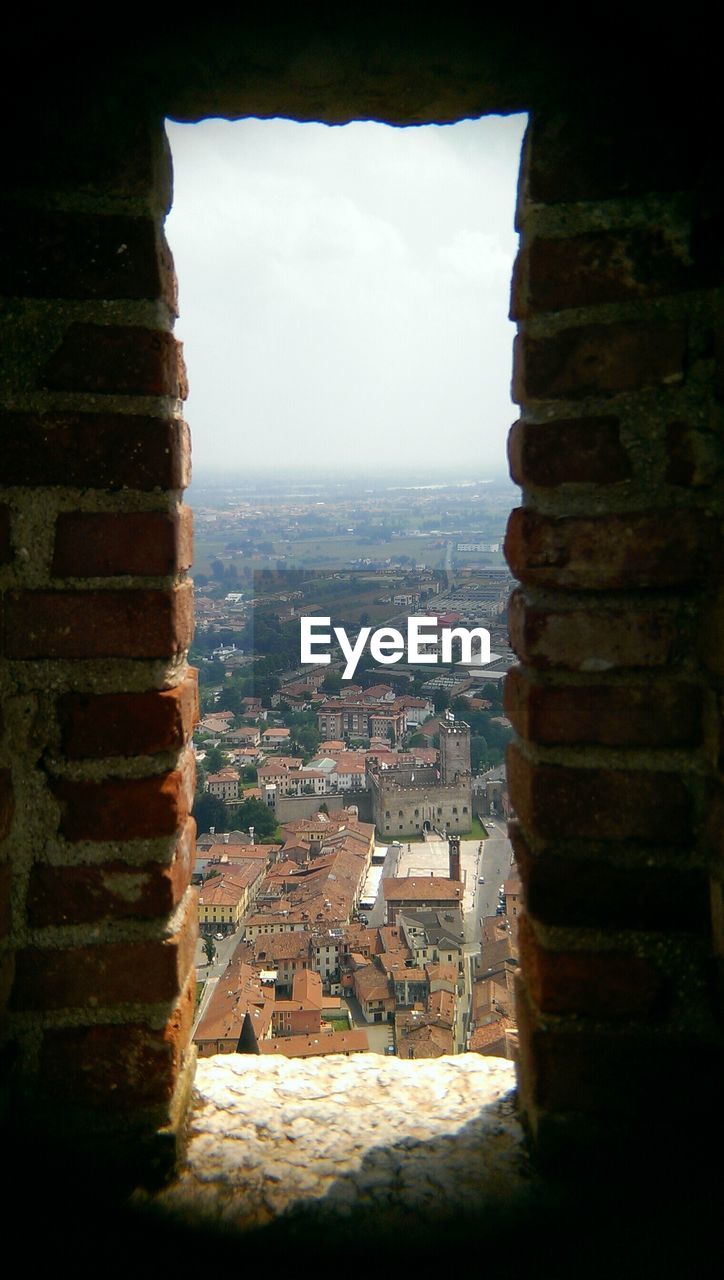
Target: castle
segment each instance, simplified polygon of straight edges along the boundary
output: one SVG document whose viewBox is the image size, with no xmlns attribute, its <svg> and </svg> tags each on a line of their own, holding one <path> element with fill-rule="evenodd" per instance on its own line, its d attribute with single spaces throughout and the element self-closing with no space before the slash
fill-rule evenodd
<svg viewBox="0 0 724 1280">
<path fill-rule="evenodd" d="M 421 834 L 425 830 L 444 830 L 448 833 L 463 834 L 470 831 L 472 816 L 472 796 L 470 750 L 470 727 L 464 722 L 450 719 L 440 722 L 440 767 L 403 765 L 386 767 L 373 760 L 367 766 L 367 786 L 371 794 L 373 818 L 378 834 L 391 839 Z"/>
</svg>

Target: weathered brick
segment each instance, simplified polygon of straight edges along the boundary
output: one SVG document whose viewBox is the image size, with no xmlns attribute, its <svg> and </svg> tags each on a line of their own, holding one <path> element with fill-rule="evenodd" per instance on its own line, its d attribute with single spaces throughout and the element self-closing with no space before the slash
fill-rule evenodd
<svg viewBox="0 0 724 1280">
<path fill-rule="evenodd" d="M 150 862 L 138 867 L 117 859 L 101 865 L 61 866 L 35 865 L 31 870 L 27 900 L 28 920 L 32 927 L 88 923 L 110 919 L 148 919 L 166 916 L 178 905 L 190 883 L 195 853 L 186 829 L 195 830 L 194 820 L 188 820 L 179 838 L 172 864 Z"/>
<path fill-rule="evenodd" d="M 668 236 L 662 227 L 648 226 L 589 232 L 562 238 L 535 237 L 519 253 L 514 272 L 511 319 L 522 320 L 539 313 L 654 297 L 700 286 L 704 276 L 700 264 L 692 260 L 688 247 Z"/>
<path fill-rule="evenodd" d="M 112 694 L 65 694 L 58 701 L 58 715 L 61 728 L 63 752 L 71 759 L 152 754 L 181 748 L 188 739 L 198 718 L 198 684 L 196 671 L 190 668 L 186 678 L 174 688 L 157 692 Z"/>
<path fill-rule="evenodd" d="M 554 687 L 532 683 L 520 668 L 513 668 L 507 674 L 504 692 L 506 714 L 519 734 L 528 740 L 543 744 L 597 744 L 613 746 L 686 746 L 700 742 L 702 691 L 697 686 L 659 681 L 636 685 L 597 685 Z"/>
<path fill-rule="evenodd" d="M 522 661 L 541 670 L 557 668 L 586 672 L 596 672 L 619 669 L 662 667 L 676 660 L 680 638 L 676 615 L 657 608 L 603 608 L 596 604 L 589 609 L 559 609 L 531 604 L 520 589 L 511 595 L 508 614 L 509 635 L 513 649 Z"/>
<path fill-rule="evenodd" d="M 699 656 L 708 669 L 718 675 L 724 675 L 724 588 L 719 587 L 711 590 L 702 609 L 700 626 L 697 639 Z"/>
<path fill-rule="evenodd" d="M 679 324 L 652 321 L 648 324 L 630 323 L 592 324 L 567 328 L 547 337 L 535 338 L 521 333 L 515 338 L 512 398 L 517 404 L 539 399 L 577 399 L 589 396 L 607 396 L 651 386 L 676 385 L 683 380 L 687 344 L 685 327 Z"/>
<path fill-rule="evenodd" d="M 77 512 L 62 513 L 57 517 L 52 574 L 57 577 L 73 576 L 152 575 L 170 574 L 191 567 L 192 557 L 191 510 L 185 506 L 177 515 L 169 515 L 159 512 L 103 513 Z"/>
<path fill-rule="evenodd" d="M 543 838 L 583 838 L 606 841 L 641 840 L 667 845 L 686 841 L 691 835 L 691 803 L 687 790 L 678 773 L 571 767 L 532 763 L 512 744 L 507 751 L 507 774 L 511 800 L 524 829 Z"/>
<path fill-rule="evenodd" d="M 99 782 L 54 779 L 51 783 L 52 791 L 60 803 L 62 814 L 60 826 L 61 834 L 70 841 L 121 841 L 139 838 L 144 839 L 173 835 L 183 827 L 189 814 L 193 799 L 195 771 L 193 757 L 189 755 L 181 768 L 147 778 L 112 778 Z"/>
<path fill-rule="evenodd" d="M 0 956 L 0 1011 L 4 1011 L 8 1006 L 10 999 L 14 982 L 15 972 L 15 963 L 16 953 L 12 950 L 5 950 Z"/>
<path fill-rule="evenodd" d="M 11 997 L 11 1008 L 18 1010 L 107 1007 L 128 1003 L 150 1004 L 177 999 L 186 985 L 193 960 L 198 932 L 195 895 L 178 933 L 164 939 L 92 945 L 59 949 L 29 947 L 17 952 L 15 982 Z"/>
<path fill-rule="evenodd" d="M 12 782 L 12 775 L 10 769 L 0 769 L 0 840 L 5 839 L 11 829 L 14 812 L 14 796 Z"/>
<path fill-rule="evenodd" d="M 714 388 L 716 396 L 720 399 L 724 398 L 724 326 L 720 323 L 717 327 L 714 334 Z"/>
<path fill-rule="evenodd" d="M 63 484 L 95 489 L 114 490 L 126 488 L 144 490 L 186 488 L 190 475 L 190 451 L 188 427 L 182 420 L 134 415 L 65 412 L 44 414 L 8 412 L 0 414 L 0 442 L 4 483 L 18 485 Z"/>
<path fill-rule="evenodd" d="M 172 1098 L 193 1018 L 194 986 L 188 982 L 166 1027 L 160 1030 L 138 1023 L 48 1029 L 44 1034 L 41 1056 L 41 1073 L 44 1089 L 53 1091 L 54 1096 L 67 1100 L 74 1107 L 97 1107 L 105 1111 L 129 1110 L 167 1103 Z"/>
<path fill-rule="evenodd" d="M 523 187 L 529 201 L 550 204 L 681 190 L 694 182 L 699 159 L 684 125 L 671 119 L 664 130 L 658 120 L 638 119 L 629 113 L 624 120 L 608 112 L 599 114 L 593 126 L 589 114 L 572 112 L 562 115 L 536 111 L 531 117 L 523 151 Z"/>
<path fill-rule="evenodd" d="M 5 504 L 0 504 L 0 564 L 8 563 L 12 557 L 11 534 L 11 517 L 10 508 Z"/>
<path fill-rule="evenodd" d="M 704 828 L 702 834 L 702 845 L 706 854 L 721 861 L 724 860 L 724 786 L 712 778 L 708 784 L 706 800 Z"/>
<path fill-rule="evenodd" d="M 45 367 L 43 384 L 50 389 L 101 394 L 168 396 L 185 399 L 187 395 L 187 386 L 181 346 L 170 332 L 137 326 L 101 325 L 76 322 L 69 326 L 58 349 L 52 354 Z"/>
<path fill-rule="evenodd" d="M 694 430 L 683 422 L 667 423 L 667 452 L 668 458 L 666 478 L 669 483 L 690 488 L 699 488 L 711 486 L 721 473 L 722 467 L 721 443 L 713 432 Z"/>
<path fill-rule="evenodd" d="M 5 643 L 7 656 L 18 659 L 127 657 L 132 658 L 163 658 L 175 655 L 189 647 L 193 632 L 193 604 L 191 583 L 185 583 L 170 590 L 39 590 L 8 593 L 5 612 Z"/>
<path fill-rule="evenodd" d="M 526 914 L 518 915 L 518 941 L 522 973 L 528 990 L 540 1011 L 556 1014 L 579 1014 L 593 1018 L 612 1019 L 662 1015 L 664 1009 L 667 985 L 661 973 L 649 962 L 630 951 L 607 949 L 598 951 L 584 950 L 550 950 L 541 945 Z"/>
<path fill-rule="evenodd" d="M 615 417 L 586 417 L 535 423 L 518 420 L 511 429 L 508 440 L 508 454 L 511 476 L 515 483 L 524 487 L 531 486 L 551 487 L 566 483 L 584 483 L 607 484 L 621 481 L 631 476 L 631 462 L 619 439 L 619 422 Z"/>
<path fill-rule="evenodd" d="M 621 589 L 688 585 L 705 579 L 711 567 L 716 539 L 716 522 L 697 511 L 640 512 L 589 517 L 548 517 L 528 508 L 516 508 L 509 517 L 504 549 L 507 561 L 514 575 L 523 582 L 538 585 L 580 589 Z"/>
<path fill-rule="evenodd" d="M 697 1088 L 708 1105 L 713 1105 L 721 1085 L 721 1048 L 698 1042 L 694 1051 L 690 1033 L 684 1036 L 674 1034 L 664 1035 L 653 1025 L 650 1030 L 631 1028 L 596 1029 L 552 1023 L 534 1010 L 520 980 L 516 982 L 516 1012 L 519 1030 L 521 1091 L 524 1102 L 553 1112 L 596 1113 L 620 1127 L 627 1116 L 640 1123 L 643 1116 L 665 1115 L 676 1090 L 691 1072 L 692 1051 L 697 1062 Z"/>
<path fill-rule="evenodd" d="M 8 937 L 11 927 L 11 896 L 12 870 L 9 863 L 1 863 L 0 868 L 0 938 Z"/>
<path fill-rule="evenodd" d="M 650 865 L 623 866 L 596 858 L 564 857 L 547 850 L 540 854 L 533 853 L 526 841 L 520 823 L 514 822 L 508 828 L 523 886 L 526 909 L 542 923 L 567 927 L 612 928 L 691 933 L 707 936 L 709 931 L 709 898 L 706 872 L 699 868 Z"/>
<path fill-rule="evenodd" d="M 23 207 L 5 210 L 0 217 L 0 293 L 6 296 L 81 299 L 164 299 L 175 313 L 175 281 L 171 256 L 162 234 L 150 218 L 113 214 L 104 215 Z"/>
</svg>

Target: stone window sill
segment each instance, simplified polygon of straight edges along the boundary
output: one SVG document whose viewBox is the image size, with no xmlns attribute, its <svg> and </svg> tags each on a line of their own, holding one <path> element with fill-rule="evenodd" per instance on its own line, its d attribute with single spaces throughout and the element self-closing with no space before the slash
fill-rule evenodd
<svg viewBox="0 0 724 1280">
<path fill-rule="evenodd" d="M 370 1054 L 288 1061 L 284 1056 L 224 1055 L 198 1060 L 187 1160 L 175 1182 L 152 1198 L 157 1207 L 190 1223 L 244 1229 L 265 1225 L 287 1217 L 365 1214 L 485 1213 L 528 1194 L 534 1183 L 515 1106 L 515 1069 L 509 1061 L 472 1054 L 409 1062 Z"/>
</svg>

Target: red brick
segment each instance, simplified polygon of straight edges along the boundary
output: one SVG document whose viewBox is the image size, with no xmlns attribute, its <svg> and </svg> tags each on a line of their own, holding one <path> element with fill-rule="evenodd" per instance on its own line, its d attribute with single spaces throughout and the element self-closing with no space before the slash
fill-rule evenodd
<svg viewBox="0 0 724 1280">
<path fill-rule="evenodd" d="M 536 237 L 520 251 L 515 265 L 511 319 L 522 320 L 535 314 L 656 296 L 698 287 L 703 278 L 702 272 L 686 251 L 658 226 L 588 232 L 563 238 Z"/>
<path fill-rule="evenodd" d="M 724 588 L 711 590 L 702 610 L 697 640 L 697 645 L 700 658 L 708 669 L 718 675 L 724 675 Z"/>
<path fill-rule="evenodd" d="M 60 826 L 61 834 L 70 841 L 119 841 L 170 836 L 180 831 L 187 819 L 193 799 L 194 783 L 194 763 L 191 755 L 181 768 L 166 773 L 139 779 L 111 778 L 101 782 L 73 781 L 54 778 L 50 787 L 61 805 L 62 814 Z"/>
<path fill-rule="evenodd" d="M 667 986 L 663 976 L 646 960 L 629 951 L 617 950 L 549 950 L 540 944 L 525 912 L 518 915 L 518 940 L 521 968 L 528 991 L 541 1011 L 556 1014 L 579 1014 L 594 1018 L 613 1019 L 662 1014 Z"/>
<path fill-rule="evenodd" d="M 527 198 L 534 202 L 548 204 L 683 190 L 696 181 L 699 159 L 686 128 L 677 121 L 668 121 L 665 130 L 659 120 L 639 119 L 629 113 L 624 121 L 607 113 L 600 112 L 593 126 L 588 114 L 571 112 L 561 115 L 535 112 L 531 117 L 523 151 L 523 175 Z"/>
<path fill-rule="evenodd" d="M 187 677 L 173 689 L 155 692 L 93 695 L 75 693 L 63 695 L 58 702 L 58 716 L 61 727 L 63 751 L 69 759 L 98 758 L 113 756 L 133 756 L 181 749 L 188 739 L 198 719 L 198 684 L 196 671 L 190 668 Z"/>
<path fill-rule="evenodd" d="M 537 423 L 519 421 L 514 424 L 508 437 L 508 455 L 512 480 L 522 486 L 552 487 L 565 483 L 587 483 L 606 484 L 618 482 L 631 476 L 631 462 L 619 439 L 619 423 L 615 417 L 586 417 Z"/>
<path fill-rule="evenodd" d="M 554 687 L 532 683 L 520 668 L 512 668 L 506 677 L 504 695 L 506 714 L 518 733 L 528 740 L 543 744 L 597 744 L 613 746 L 684 746 L 699 743 L 701 736 L 701 690 L 696 686 L 657 681 L 636 685 L 595 685 Z"/>
<path fill-rule="evenodd" d="M 705 853 L 720 861 L 724 860 L 724 786 L 712 779 L 708 782 L 705 811 L 705 820 L 701 843 Z"/>
<path fill-rule="evenodd" d="M 671 323 L 653 322 L 648 324 L 634 323 L 617 323 L 574 326 L 546 337 L 534 338 L 527 334 L 520 334 L 515 338 L 512 398 L 518 404 L 537 399 L 577 399 L 589 396 L 606 396 L 635 391 L 645 387 L 678 384 L 683 380 L 687 344 L 685 326 Z"/>
<path fill-rule="evenodd" d="M 689 488 L 699 488 L 711 486 L 720 474 L 722 469 L 721 452 L 719 441 L 713 432 L 695 431 L 683 422 L 667 423 L 667 450 L 668 460 L 666 478 L 669 483 Z"/>
<path fill-rule="evenodd" d="M 150 1004 L 177 999 L 185 986 L 192 966 L 197 935 L 196 904 L 194 900 L 179 931 L 170 938 L 59 949 L 29 947 L 17 953 L 15 982 L 11 998 L 11 1007 L 17 1010 L 107 1007 L 128 1003 Z"/>
<path fill-rule="evenodd" d="M 45 366 L 43 385 L 51 389 L 98 394 L 169 396 L 185 399 L 187 394 L 186 375 L 180 345 L 170 332 L 137 326 L 101 325 L 76 322 L 69 326 L 60 345 Z"/>
<path fill-rule="evenodd" d="M 509 517 L 504 549 L 507 561 L 514 575 L 525 583 L 587 590 L 594 589 L 664 587 L 685 585 L 705 579 L 710 569 L 716 537 L 716 523 L 697 511 L 683 510 L 605 515 L 598 517 L 548 517 L 528 508 L 516 508 Z"/>
<path fill-rule="evenodd" d="M 0 938 L 4 938 L 9 935 L 11 928 L 11 897 L 12 871 L 9 863 L 2 863 L 0 867 Z"/>
<path fill-rule="evenodd" d="M 8 563 L 12 557 L 11 532 L 11 517 L 10 508 L 3 503 L 0 507 L 0 564 Z"/>
<path fill-rule="evenodd" d="M 170 574 L 191 567 L 192 557 L 191 510 L 185 506 L 177 515 L 169 515 L 159 512 L 105 513 L 72 512 L 60 514 L 57 519 L 52 574 L 57 577 L 73 576 L 152 575 Z"/>
<path fill-rule="evenodd" d="M 624 1028 L 598 1029 L 552 1023 L 533 1009 L 519 979 L 516 983 L 516 1013 L 520 1036 L 520 1082 L 524 1105 L 541 1107 L 552 1112 L 597 1113 L 620 1127 L 626 1116 L 640 1123 L 642 1116 L 666 1115 L 672 1098 L 691 1073 L 692 1056 L 696 1059 L 697 1089 L 710 1106 L 717 1098 L 721 1083 L 721 1048 L 692 1041 L 692 1035 L 662 1035 L 657 1027 L 649 1031 Z"/>
<path fill-rule="evenodd" d="M 12 783 L 12 775 L 10 769 L 0 769 L 0 840 L 4 839 L 10 833 L 14 812 L 14 797 Z"/>
<path fill-rule="evenodd" d="M 602 608 L 596 603 L 589 609 L 561 609 L 536 605 L 529 602 L 524 592 L 517 590 L 511 596 L 508 615 L 510 641 L 518 657 L 528 665 L 542 670 L 556 668 L 587 672 L 635 668 L 653 668 L 665 666 L 676 660 L 681 638 L 675 614 L 656 608 Z"/>
<path fill-rule="evenodd" d="M 651 865 L 620 866 L 594 857 L 563 857 L 554 852 L 534 853 L 525 840 L 520 823 L 510 823 L 509 831 L 524 890 L 525 905 L 530 914 L 545 924 L 567 927 L 615 928 L 665 932 L 684 932 L 709 936 L 709 893 L 706 873 L 698 868 Z"/>
<path fill-rule="evenodd" d="M 507 751 L 507 772 L 511 801 L 524 828 L 532 834 L 545 838 L 583 838 L 606 841 L 640 840 L 666 844 L 684 842 L 690 837 L 691 805 L 687 790 L 677 773 L 570 767 L 532 763 L 512 744 Z"/>
<path fill-rule="evenodd" d="M 31 927 L 87 923 L 104 920 L 145 919 L 167 916 L 177 906 L 191 881 L 195 851 L 185 829 L 195 830 L 194 821 L 190 819 L 179 838 L 173 862 L 169 865 L 157 862 L 148 862 L 138 868 L 118 859 L 101 865 L 63 867 L 36 865 L 31 870 L 27 901 L 28 919 Z"/>
<path fill-rule="evenodd" d="M 31 132 L 25 135 L 22 147 L 13 147 L 11 157 L 20 191 L 40 189 L 41 199 L 47 199 L 48 192 L 75 193 L 79 190 L 99 196 L 105 201 L 114 196 L 137 199 L 147 205 L 151 193 L 155 205 L 164 202 L 164 209 L 170 208 L 170 155 L 165 135 L 160 137 L 157 123 L 142 112 L 138 118 L 133 111 L 115 114 L 111 128 L 107 112 L 89 99 L 70 130 L 64 112 L 44 109 L 32 117 Z M 73 74 L 66 60 L 63 69 L 63 92 L 70 92 Z M 55 73 L 45 62 L 42 80 Z M 51 98 L 57 105 L 60 81 Z M 38 47 L 34 36 L 32 57 L 36 57 Z M 80 78 L 87 72 L 87 62 Z"/>
<path fill-rule="evenodd" d="M 8 593 L 5 614 L 6 655 L 17 659 L 126 657 L 131 658 L 167 658 L 185 650 L 190 643 L 193 632 L 193 601 L 191 583 L 186 583 L 169 590 L 90 590 L 23 591 Z"/>
<path fill-rule="evenodd" d="M 719 324 L 714 335 L 714 388 L 716 396 L 720 399 L 724 398 L 724 326 Z"/>
<path fill-rule="evenodd" d="M 62 412 L 43 414 L 11 412 L 0 414 L 0 443 L 4 483 L 18 485 L 64 484 L 87 488 L 117 490 L 127 488 L 144 490 L 185 488 L 189 481 L 190 467 L 189 433 L 186 424 L 180 420 L 137 415 Z"/>
<path fill-rule="evenodd" d="M 162 296 L 175 311 L 171 256 L 161 235 L 151 218 L 112 214 L 103 215 L 23 207 L 6 211 L 0 218 L 0 293 L 6 296 L 81 299 L 155 299 Z"/>
<path fill-rule="evenodd" d="M 15 963 L 16 953 L 11 950 L 7 950 L 0 957 L 0 1011 L 4 1011 L 7 1007 L 9 1003 L 15 978 Z"/>
<path fill-rule="evenodd" d="M 41 1056 L 41 1077 L 44 1089 L 51 1090 L 57 1098 L 66 1099 L 74 1107 L 97 1107 L 105 1111 L 133 1110 L 166 1103 L 172 1099 L 193 1017 L 194 986 L 188 983 L 171 1018 L 165 1029 L 157 1029 L 137 1023 L 50 1029 L 44 1035 Z"/>
</svg>

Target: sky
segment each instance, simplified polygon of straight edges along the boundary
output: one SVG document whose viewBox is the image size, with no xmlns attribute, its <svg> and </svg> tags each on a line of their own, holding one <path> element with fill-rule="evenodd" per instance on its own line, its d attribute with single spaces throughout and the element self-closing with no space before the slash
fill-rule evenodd
<svg viewBox="0 0 724 1280">
<path fill-rule="evenodd" d="M 507 319 L 511 270 L 517 246 L 513 222 L 524 115 L 461 122 L 453 126 L 401 128 L 366 122 L 335 127 L 279 120 L 207 121 L 190 126 L 166 122 L 174 163 L 174 204 L 165 226 L 179 276 L 180 316 L 176 331 L 183 343 L 191 387 L 185 415 L 191 426 L 195 473 L 277 468 L 305 471 L 403 470 L 413 464 L 418 474 L 505 475 L 505 438 L 516 413 L 509 396 L 513 326 Z"/>
</svg>

